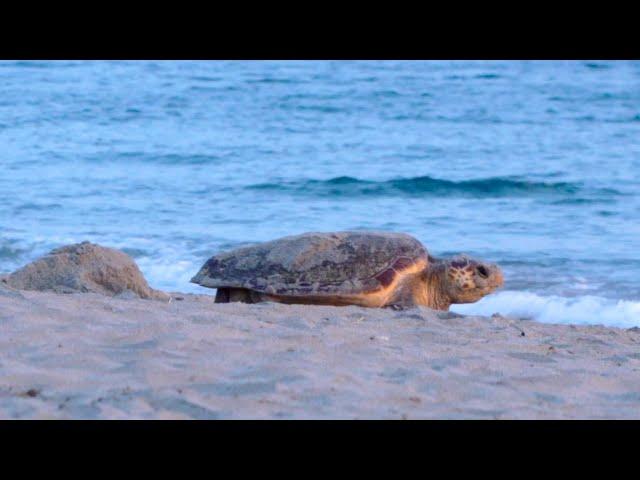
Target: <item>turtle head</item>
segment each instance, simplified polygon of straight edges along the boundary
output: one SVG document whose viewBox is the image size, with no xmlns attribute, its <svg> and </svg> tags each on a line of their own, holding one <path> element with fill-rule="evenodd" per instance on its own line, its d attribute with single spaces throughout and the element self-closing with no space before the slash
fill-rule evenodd
<svg viewBox="0 0 640 480">
<path fill-rule="evenodd" d="M 443 262 L 445 271 L 444 280 L 444 290 L 452 303 L 473 303 L 503 286 L 504 282 L 503 274 L 501 270 L 497 265 L 478 260 L 471 258 L 466 255 L 458 255 Z"/>
</svg>

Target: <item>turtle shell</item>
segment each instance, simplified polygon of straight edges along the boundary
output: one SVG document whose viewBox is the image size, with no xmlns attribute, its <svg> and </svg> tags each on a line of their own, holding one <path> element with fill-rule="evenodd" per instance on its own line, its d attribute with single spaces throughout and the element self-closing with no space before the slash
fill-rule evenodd
<svg viewBox="0 0 640 480">
<path fill-rule="evenodd" d="M 226 287 L 245 288 L 269 294 L 292 295 L 305 295 L 358 294 L 376 291 L 389 285 L 398 273 L 420 261 L 428 264 L 429 256 L 425 247 L 410 235 L 397 233 L 356 231 L 355 232 L 311 233 L 287 237 L 219 254 L 208 260 L 191 282 L 210 288 Z"/>
</svg>

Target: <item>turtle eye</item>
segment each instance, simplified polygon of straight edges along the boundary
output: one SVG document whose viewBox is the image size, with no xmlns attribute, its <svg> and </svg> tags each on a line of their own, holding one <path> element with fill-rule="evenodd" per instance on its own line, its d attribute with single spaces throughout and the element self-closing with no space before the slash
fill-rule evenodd
<svg viewBox="0 0 640 480">
<path fill-rule="evenodd" d="M 489 273 L 486 267 L 482 265 L 481 265 L 477 267 L 476 270 L 480 277 L 485 278 L 489 277 Z"/>
</svg>

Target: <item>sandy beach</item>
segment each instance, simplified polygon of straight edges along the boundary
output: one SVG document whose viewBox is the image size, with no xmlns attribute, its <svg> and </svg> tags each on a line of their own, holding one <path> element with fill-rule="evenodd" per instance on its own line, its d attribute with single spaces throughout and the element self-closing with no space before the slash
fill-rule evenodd
<svg viewBox="0 0 640 480">
<path fill-rule="evenodd" d="M 113 298 L 95 294 L 61 294 L 15 290 L 0 286 L 0 418 L 7 419 L 578 419 L 640 418 L 640 330 L 587 326 L 555 325 L 502 317 L 473 317 L 423 309 L 398 311 L 349 307 L 316 307 L 274 304 L 214 304 L 212 295 L 172 295 L 172 301 Z"/>
</svg>

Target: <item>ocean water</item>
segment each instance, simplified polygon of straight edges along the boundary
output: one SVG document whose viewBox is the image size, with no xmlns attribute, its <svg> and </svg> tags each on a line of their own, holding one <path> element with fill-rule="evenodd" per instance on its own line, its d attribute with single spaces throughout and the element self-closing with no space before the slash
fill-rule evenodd
<svg viewBox="0 0 640 480">
<path fill-rule="evenodd" d="M 438 61 L 146 61 L 128 62 L 6 61 L 0 63 L 0 272 L 9 272 L 60 245 L 87 240 L 125 250 L 134 257 L 152 286 L 168 290 L 214 293 L 188 282 L 207 258 L 224 249 L 306 231 L 370 229 L 408 232 L 421 240 L 435 257 L 464 252 L 501 264 L 506 276 L 505 289 L 474 304 L 452 307 L 457 312 L 527 316 L 541 321 L 640 326 L 640 62 Z"/>
</svg>

